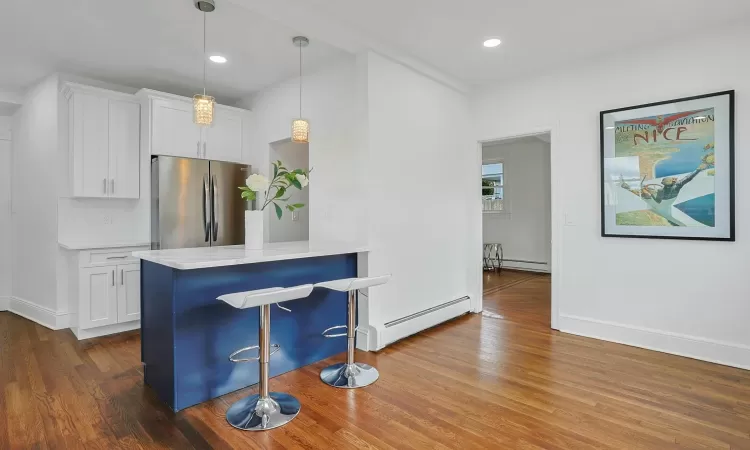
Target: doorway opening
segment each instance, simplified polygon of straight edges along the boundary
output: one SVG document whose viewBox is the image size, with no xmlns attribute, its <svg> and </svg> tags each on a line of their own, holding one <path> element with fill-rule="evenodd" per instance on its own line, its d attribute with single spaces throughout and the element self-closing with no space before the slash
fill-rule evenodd
<svg viewBox="0 0 750 450">
<path fill-rule="evenodd" d="M 276 222 L 268 228 L 268 242 L 280 242 L 303 241 L 309 240 L 310 197 L 308 188 L 300 190 L 293 189 L 288 190 L 284 198 L 289 198 L 287 204 L 304 204 L 305 206 L 292 212 L 284 210 L 282 217 L 278 221 L 275 216 L 268 219 Z M 269 154 L 269 170 L 273 175 L 273 167 L 270 162 L 281 161 L 288 169 L 309 168 L 309 143 L 294 143 L 290 139 L 271 143 Z"/>
<path fill-rule="evenodd" d="M 482 143 L 482 181 L 483 299 L 484 315 L 546 328 L 551 327 L 552 215 L 551 172 L 551 134 L 545 133 L 511 138 Z"/>
</svg>

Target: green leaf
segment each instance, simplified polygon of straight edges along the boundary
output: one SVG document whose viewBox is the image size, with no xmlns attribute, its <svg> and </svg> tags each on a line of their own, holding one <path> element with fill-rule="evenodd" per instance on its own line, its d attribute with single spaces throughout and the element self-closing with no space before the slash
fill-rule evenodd
<svg viewBox="0 0 750 450">
<path fill-rule="evenodd" d="M 275 178 L 277 176 L 278 172 L 278 167 L 276 163 L 273 163 L 274 170 L 274 174 L 273 177 Z"/>
<path fill-rule="evenodd" d="M 294 207 L 290 205 L 286 205 L 286 207 L 289 211 L 293 211 L 294 209 Z"/>
<path fill-rule="evenodd" d="M 280 187 L 278 188 L 274 198 L 279 198 L 285 194 L 286 190 L 284 187 Z"/>
<path fill-rule="evenodd" d="M 292 205 L 291 206 L 296 209 L 297 208 L 301 208 L 305 206 L 306 205 L 301 203 L 297 203 Z"/>
<path fill-rule="evenodd" d="M 274 202 L 274 205 L 277 217 L 280 220 L 282 216 L 283 212 L 279 205 Z"/>
<path fill-rule="evenodd" d="M 302 187 L 299 181 L 295 178 L 291 180 L 290 180 L 292 184 L 293 185 L 298 189 L 302 190 Z"/>
<path fill-rule="evenodd" d="M 301 169 L 296 169 L 292 171 L 294 174 L 304 174 L 304 171 Z"/>
</svg>

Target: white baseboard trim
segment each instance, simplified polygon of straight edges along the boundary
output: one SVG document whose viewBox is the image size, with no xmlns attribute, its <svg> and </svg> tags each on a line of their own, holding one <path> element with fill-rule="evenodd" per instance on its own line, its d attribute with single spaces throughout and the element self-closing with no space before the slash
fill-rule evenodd
<svg viewBox="0 0 750 450">
<path fill-rule="evenodd" d="M 6 296 L 0 296 L 0 312 L 3 311 L 8 311 L 10 306 L 10 297 Z"/>
<path fill-rule="evenodd" d="M 422 331 L 470 312 L 471 308 L 471 302 L 469 296 L 465 300 L 398 324 L 387 328 L 384 324 L 370 328 L 375 330 L 375 334 L 374 345 L 368 349 L 373 350 L 379 350 L 394 342 Z M 370 336 L 370 342 L 374 341 Z"/>
<path fill-rule="evenodd" d="M 135 321 L 110 325 L 87 329 L 80 329 L 76 327 L 71 328 L 71 330 L 76 337 L 80 340 L 88 339 L 135 330 L 141 328 L 140 320 Z"/>
<path fill-rule="evenodd" d="M 750 346 L 732 343 L 635 326 L 564 314 L 559 314 L 560 331 L 581 336 L 619 343 L 652 350 L 691 358 L 743 369 L 750 370 Z"/>
<path fill-rule="evenodd" d="M 70 324 L 70 315 L 68 312 L 60 313 L 45 307 L 36 304 L 30 301 L 17 297 L 10 297 L 9 304 L 7 309 L 15 314 L 23 317 L 53 330 L 57 330 L 69 328 Z"/>
<path fill-rule="evenodd" d="M 550 273 L 550 268 L 548 264 L 533 264 L 514 262 L 504 262 L 503 269 L 517 270 L 524 271 L 536 272 L 545 273 Z"/>
</svg>

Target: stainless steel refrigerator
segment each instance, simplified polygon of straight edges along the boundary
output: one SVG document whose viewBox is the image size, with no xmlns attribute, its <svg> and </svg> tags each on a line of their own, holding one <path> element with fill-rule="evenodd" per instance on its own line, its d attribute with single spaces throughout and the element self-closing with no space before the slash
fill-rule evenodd
<svg viewBox="0 0 750 450">
<path fill-rule="evenodd" d="M 151 233 L 152 249 L 192 248 L 225 245 L 238 245 L 244 243 L 244 212 L 248 203 L 241 199 L 238 187 L 243 185 L 249 173 L 250 166 L 232 163 L 163 156 L 153 157 L 151 164 Z"/>
</svg>

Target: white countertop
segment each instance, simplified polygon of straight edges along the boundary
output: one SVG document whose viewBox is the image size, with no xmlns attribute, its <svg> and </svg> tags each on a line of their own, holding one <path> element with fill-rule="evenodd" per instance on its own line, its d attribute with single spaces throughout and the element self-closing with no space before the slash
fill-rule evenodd
<svg viewBox="0 0 750 450">
<path fill-rule="evenodd" d="M 151 246 L 151 243 L 147 241 L 119 242 L 89 242 L 67 241 L 58 242 L 59 246 L 67 250 L 84 250 L 93 249 L 116 248 Z"/>
<path fill-rule="evenodd" d="M 142 251 L 133 252 L 133 256 L 145 260 L 173 268 L 183 270 L 247 264 L 345 254 L 367 252 L 367 248 L 360 245 L 341 243 L 317 243 L 313 244 L 308 241 L 297 241 L 295 242 L 270 243 L 260 250 L 246 250 L 243 245 L 162 250 Z"/>
</svg>

